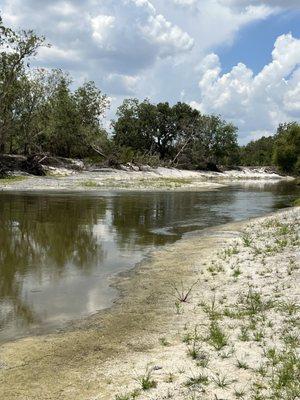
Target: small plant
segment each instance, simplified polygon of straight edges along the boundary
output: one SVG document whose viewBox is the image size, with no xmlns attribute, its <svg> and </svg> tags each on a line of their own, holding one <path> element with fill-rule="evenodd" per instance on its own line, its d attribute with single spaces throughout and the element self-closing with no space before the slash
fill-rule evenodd
<svg viewBox="0 0 300 400">
<path fill-rule="evenodd" d="M 240 301 L 244 315 L 249 315 L 250 317 L 268 310 L 274 307 L 274 302 L 270 300 L 263 300 L 261 293 L 255 291 L 251 288 L 250 287 L 246 296 L 240 296 Z"/>
<path fill-rule="evenodd" d="M 243 243 L 245 247 L 250 247 L 253 241 L 248 233 L 245 233 L 242 237 Z"/>
<path fill-rule="evenodd" d="M 229 379 L 228 380 L 226 376 L 223 376 L 218 373 L 212 377 L 212 380 L 216 385 L 217 386 L 224 389 L 228 388 L 231 384 L 235 382 L 236 380 Z"/>
<path fill-rule="evenodd" d="M 291 316 L 294 314 L 299 310 L 299 306 L 296 302 L 292 301 L 287 301 L 285 302 L 281 302 L 280 306 L 279 304 L 279 309 L 284 312 L 290 316 Z"/>
<path fill-rule="evenodd" d="M 130 393 L 117 395 L 115 396 L 115 400 L 134 400 L 140 395 L 140 391 L 139 389 L 135 389 L 134 391 Z"/>
<path fill-rule="evenodd" d="M 210 320 L 216 320 L 220 318 L 221 316 L 221 314 L 217 308 L 216 301 L 216 296 L 214 295 L 210 303 L 209 304 L 204 302 L 203 302 L 200 304 L 202 307 L 205 313 L 208 314 Z"/>
<path fill-rule="evenodd" d="M 173 373 L 169 373 L 166 378 L 165 382 L 167 383 L 171 383 L 175 381 L 175 375 Z"/>
<path fill-rule="evenodd" d="M 238 399 L 242 399 L 244 398 L 246 394 L 245 390 L 241 389 L 235 389 L 234 392 L 234 396 Z"/>
<path fill-rule="evenodd" d="M 137 378 L 136 381 L 141 385 L 141 389 L 144 391 L 146 391 L 157 387 L 157 382 L 152 378 L 153 374 L 153 368 L 150 368 L 149 365 L 146 369 L 145 373 Z"/>
<path fill-rule="evenodd" d="M 234 278 L 238 278 L 242 273 L 239 267 L 235 268 L 233 272 L 233 276 Z"/>
<path fill-rule="evenodd" d="M 240 369 L 245 369 L 245 370 L 249 369 L 249 367 L 247 363 L 243 360 L 236 359 L 238 360 L 237 361 L 236 366 Z"/>
<path fill-rule="evenodd" d="M 261 342 L 264 337 L 264 332 L 261 330 L 254 332 L 254 338 L 253 336 L 254 341 L 259 342 Z"/>
<path fill-rule="evenodd" d="M 208 385 L 209 384 L 209 380 L 208 376 L 205 375 L 200 373 L 199 375 L 191 377 L 186 381 L 185 386 L 187 387 Z"/>
<path fill-rule="evenodd" d="M 219 351 L 220 350 L 228 344 L 228 337 L 222 330 L 217 322 L 213 321 L 210 325 L 209 331 L 209 335 L 207 339 L 210 344 L 217 350 Z"/>
<path fill-rule="evenodd" d="M 180 303 L 184 303 L 188 302 L 188 300 L 191 294 L 194 287 L 198 284 L 199 280 L 197 280 L 191 285 L 187 288 L 184 288 L 183 282 L 181 282 L 181 286 L 179 287 L 172 283 L 171 286 L 173 290 L 173 294 L 176 298 L 176 302 Z"/>
<path fill-rule="evenodd" d="M 240 333 L 238 338 L 240 338 L 238 339 L 242 341 L 246 342 L 244 341 L 249 341 L 250 339 L 248 331 L 248 327 L 244 326 L 241 326 L 240 331 L 241 329 L 241 333 Z"/>
<path fill-rule="evenodd" d="M 129 394 L 119 394 L 121 395 L 116 395 L 115 398 L 115 400 L 131 400 L 131 395 Z"/>
<path fill-rule="evenodd" d="M 170 344 L 165 337 L 161 337 L 160 339 L 159 337 L 159 341 L 162 346 L 166 347 L 170 345 Z"/>
<path fill-rule="evenodd" d="M 196 324 L 193 331 L 186 332 L 182 339 L 183 343 L 189 344 L 197 342 L 201 339 L 201 337 L 198 332 L 198 327 Z"/>
</svg>

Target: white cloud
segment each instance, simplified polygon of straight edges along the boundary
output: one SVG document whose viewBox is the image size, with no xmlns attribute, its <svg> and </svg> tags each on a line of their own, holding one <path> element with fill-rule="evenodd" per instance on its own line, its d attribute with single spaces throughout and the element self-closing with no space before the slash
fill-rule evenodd
<svg viewBox="0 0 300 400">
<path fill-rule="evenodd" d="M 188 51 L 193 47 L 194 41 L 187 33 L 182 31 L 178 26 L 173 26 L 170 22 L 166 20 L 164 16 L 159 14 L 160 15 L 151 16 L 148 18 L 147 25 L 140 26 L 141 31 L 145 36 L 149 40 L 161 46 L 159 52 L 161 56 L 165 56 L 172 55 L 173 52 L 178 53 Z"/>
<path fill-rule="evenodd" d="M 193 6 L 197 4 L 197 0 L 174 0 L 174 3 L 182 6 Z"/>
<path fill-rule="evenodd" d="M 110 30 L 113 29 L 115 21 L 115 17 L 110 15 L 102 15 L 100 14 L 95 17 L 91 18 L 91 24 L 93 32 L 92 35 L 95 40 L 102 46 L 105 45 L 106 40 L 111 34 Z"/>
<path fill-rule="evenodd" d="M 295 119 L 300 120 L 300 40 L 293 38 L 291 34 L 287 34 L 278 37 L 275 43 L 271 62 L 267 65 L 256 75 L 242 63 L 237 64 L 229 73 L 222 74 L 219 58 L 214 54 L 208 55 L 203 61 L 204 66 L 199 83 L 201 101 L 193 101 L 191 105 L 205 112 L 220 114 L 238 125 L 244 135 L 249 134 L 253 131 L 274 131 L 279 123 Z"/>
</svg>

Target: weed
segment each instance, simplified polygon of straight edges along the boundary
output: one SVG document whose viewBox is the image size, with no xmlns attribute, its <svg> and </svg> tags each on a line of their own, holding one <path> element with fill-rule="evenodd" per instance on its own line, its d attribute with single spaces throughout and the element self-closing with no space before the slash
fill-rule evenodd
<svg viewBox="0 0 300 400">
<path fill-rule="evenodd" d="M 242 273 L 239 267 L 235 268 L 233 272 L 233 276 L 234 278 L 238 278 Z"/>
<path fill-rule="evenodd" d="M 205 375 L 200 373 L 199 375 L 191 377 L 186 381 L 185 386 L 187 387 L 196 386 L 207 385 L 209 384 L 209 380 L 208 376 Z"/>
<path fill-rule="evenodd" d="M 253 241 L 253 240 L 248 233 L 246 233 L 242 236 L 242 240 L 245 247 L 250 247 Z"/>
<path fill-rule="evenodd" d="M 170 345 L 170 344 L 165 337 L 161 337 L 160 339 L 159 337 L 159 341 L 161 345 L 166 347 Z"/>
<path fill-rule="evenodd" d="M 173 383 L 175 380 L 175 375 L 173 373 L 169 373 L 166 378 L 165 382 L 168 383 Z"/>
<path fill-rule="evenodd" d="M 246 393 L 245 390 L 239 389 L 235 389 L 234 392 L 234 396 L 238 399 L 243 399 Z"/>
<path fill-rule="evenodd" d="M 294 351 L 285 351 L 277 354 L 277 363 L 275 368 L 273 368 L 272 373 L 270 384 L 273 396 L 273 398 L 278 399 L 296 399 L 300 392 L 300 359 L 298 354 Z"/>
<path fill-rule="evenodd" d="M 198 284 L 199 280 L 197 280 L 191 285 L 187 288 L 184 288 L 183 282 L 181 280 L 181 286 L 179 287 L 175 285 L 177 284 L 171 283 L 171 286 L 173 290 L 173 294 L 176 298 L 176 302 L 182 303 L 186 303 L 188 300 L 191 294 L 194 287 Z"/>
<path fill-rule="evenodd" d="M 299 309 L 299 305 L 296 302 L 292 301 L 287 301 L 285 302 L 281 302 L 279 305 L 279 310 L 280 310 L 291 316 L 296 313 Z"/>
<path fill-rule="evenodd" d="M 219 387 L 224 389 L 228 388 L 231 384 L 235 382 L 236 380 L 229 379 L 228 380 L 226 376 L 223 376 L 217 373 L 211 378 L 214 383 Z"/>
<path fill-rule="evenodd" d="M 254 341 L 259 342 L 261 342 L 264 337 L 264 332 L 261 330 L 254 332 L 254 338 L 253 336 Z"/>
<path fill-rule="evenodd" d="M 238 337 L 239 339 L 240 340 L 246 342 L 244 341 L 249 341 L 250 339 L 248 331 L 248 327 L 244 326 L 241 326 L 240 328 L 241 332 Z"/>
<path fill-rule="evenodd" d="M 189 345 L 189 344 L 197 342 L 201 339 L 201 337 L 198 333 L 198 328 L 197 324 L 194 328 L 194 330 L 192 332 L 190 331 L 186 333 L 183 337 L 182 341 L 187 344 Z"/>
<path fill-rule="evenodd" d="M 221 317 L 221 313 L 218 311 L 216 303 L 216 299 L 215 295 L 214 295 L 210 303 L 210 304 L 203 302 L 202 301 L 201 305 L 205 313 L 208 314 L 210 320 L 216 320 L 220 318 Z"/>
<path fill-rule="evenodd" d="M 243 360 L 241 360 L 237 359 L 237 361 L 236 366 L 240 369 L 245 369 L 245 370 L 249 369 L 249 365 Z"/>
<path fill-rule="evenodd" d="M 157 386 L 157 382 L 152 378 L 153 374 L 153 368 L 150 368 L 149 365 L 146 369 L 145 373 L 137 378 L 136 380 L 140 385 L 143 391 L 158 387 Z"/>
<path fill-rule="evenodd" d="M 210 325 L 209 331 L 209 335 L 207 339 L 207 340 L 215 349 L 219 351 L 220 350 L 228 344 L 228 337 L 222 330 L 218 323 L 214 321 L 212 321 Z"/>
<path fill-rule="evenodd" d="M 117 395 L 115 396 L 115 400 L 134 400 L 140 395 L 140 391 L 139 389 L 135 389 L 134 391 L 130 393 Z"/>
</svg>

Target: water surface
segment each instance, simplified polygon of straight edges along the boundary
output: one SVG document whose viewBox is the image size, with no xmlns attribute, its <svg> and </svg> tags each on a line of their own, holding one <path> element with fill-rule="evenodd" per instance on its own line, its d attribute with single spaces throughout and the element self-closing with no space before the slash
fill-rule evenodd
<svg viewBox="0 0 300 400">
<path fill-rule="evenodd" d="M 69 321 L 92 314 L 111 305 L 117 294 L 109 285 L 109 280 L 112 275 L 130 268 L 142 259 L 149 250 L 175 241 L 181 237 L 184 233 L 233 221 L 261 215 L 290 205 L 292 200 L 300 195 L 300 188 L 290 184 L 250 185 L 230 187 L 211 192 L 165 192 L 93 194 L 64 194 L 0 193 L 0 341 L 8 340 L 26 335 L 52 331 L 64 327 Z"/>
</svg>

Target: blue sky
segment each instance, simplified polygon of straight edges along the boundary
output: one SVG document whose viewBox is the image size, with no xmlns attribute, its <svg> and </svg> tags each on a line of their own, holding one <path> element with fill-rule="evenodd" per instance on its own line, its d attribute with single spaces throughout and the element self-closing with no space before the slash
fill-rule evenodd
<svg viewBox="0 0 300 400">
<path fill-rule="evenodd" d="M 232 46 L 220 46 L 216 51 L 220 57 L 223 67 L 224 72 L 228 72 L 239 62 L 243 62 L 257 74 L 268 62 L 269 64 L 272 60 L 271 53 L 277 37 L 284 34 L 291 32 L 294 37 L 300 38 L 300 10 L 291 10 L 270 16 L 266 20 L 255 22 L 241 29 Z"/>
<path fill-rule="evenodd" d="M 154 102 L 165 101 L 172 102 L 185 101 L 202 112 L 218 114 L 239 127 L 239 139 L 241 143 L 275 132 L 279 123 L 300 120 L 300 0 L 86 0 L 0 0 L 0 8 L 4 23 L 15 28 L 31 28 L 46 36 L 52 48 L 42 48 L 34 62 L 34 66 L 68 70 L 74 78 L 74 84 L 79 84 L 86 80 L 93 80 L 110 97 L 111 105 L 106 122 L 114 115 L 116 109 L 126 97 L 149 98 Z"/>
</svg>

